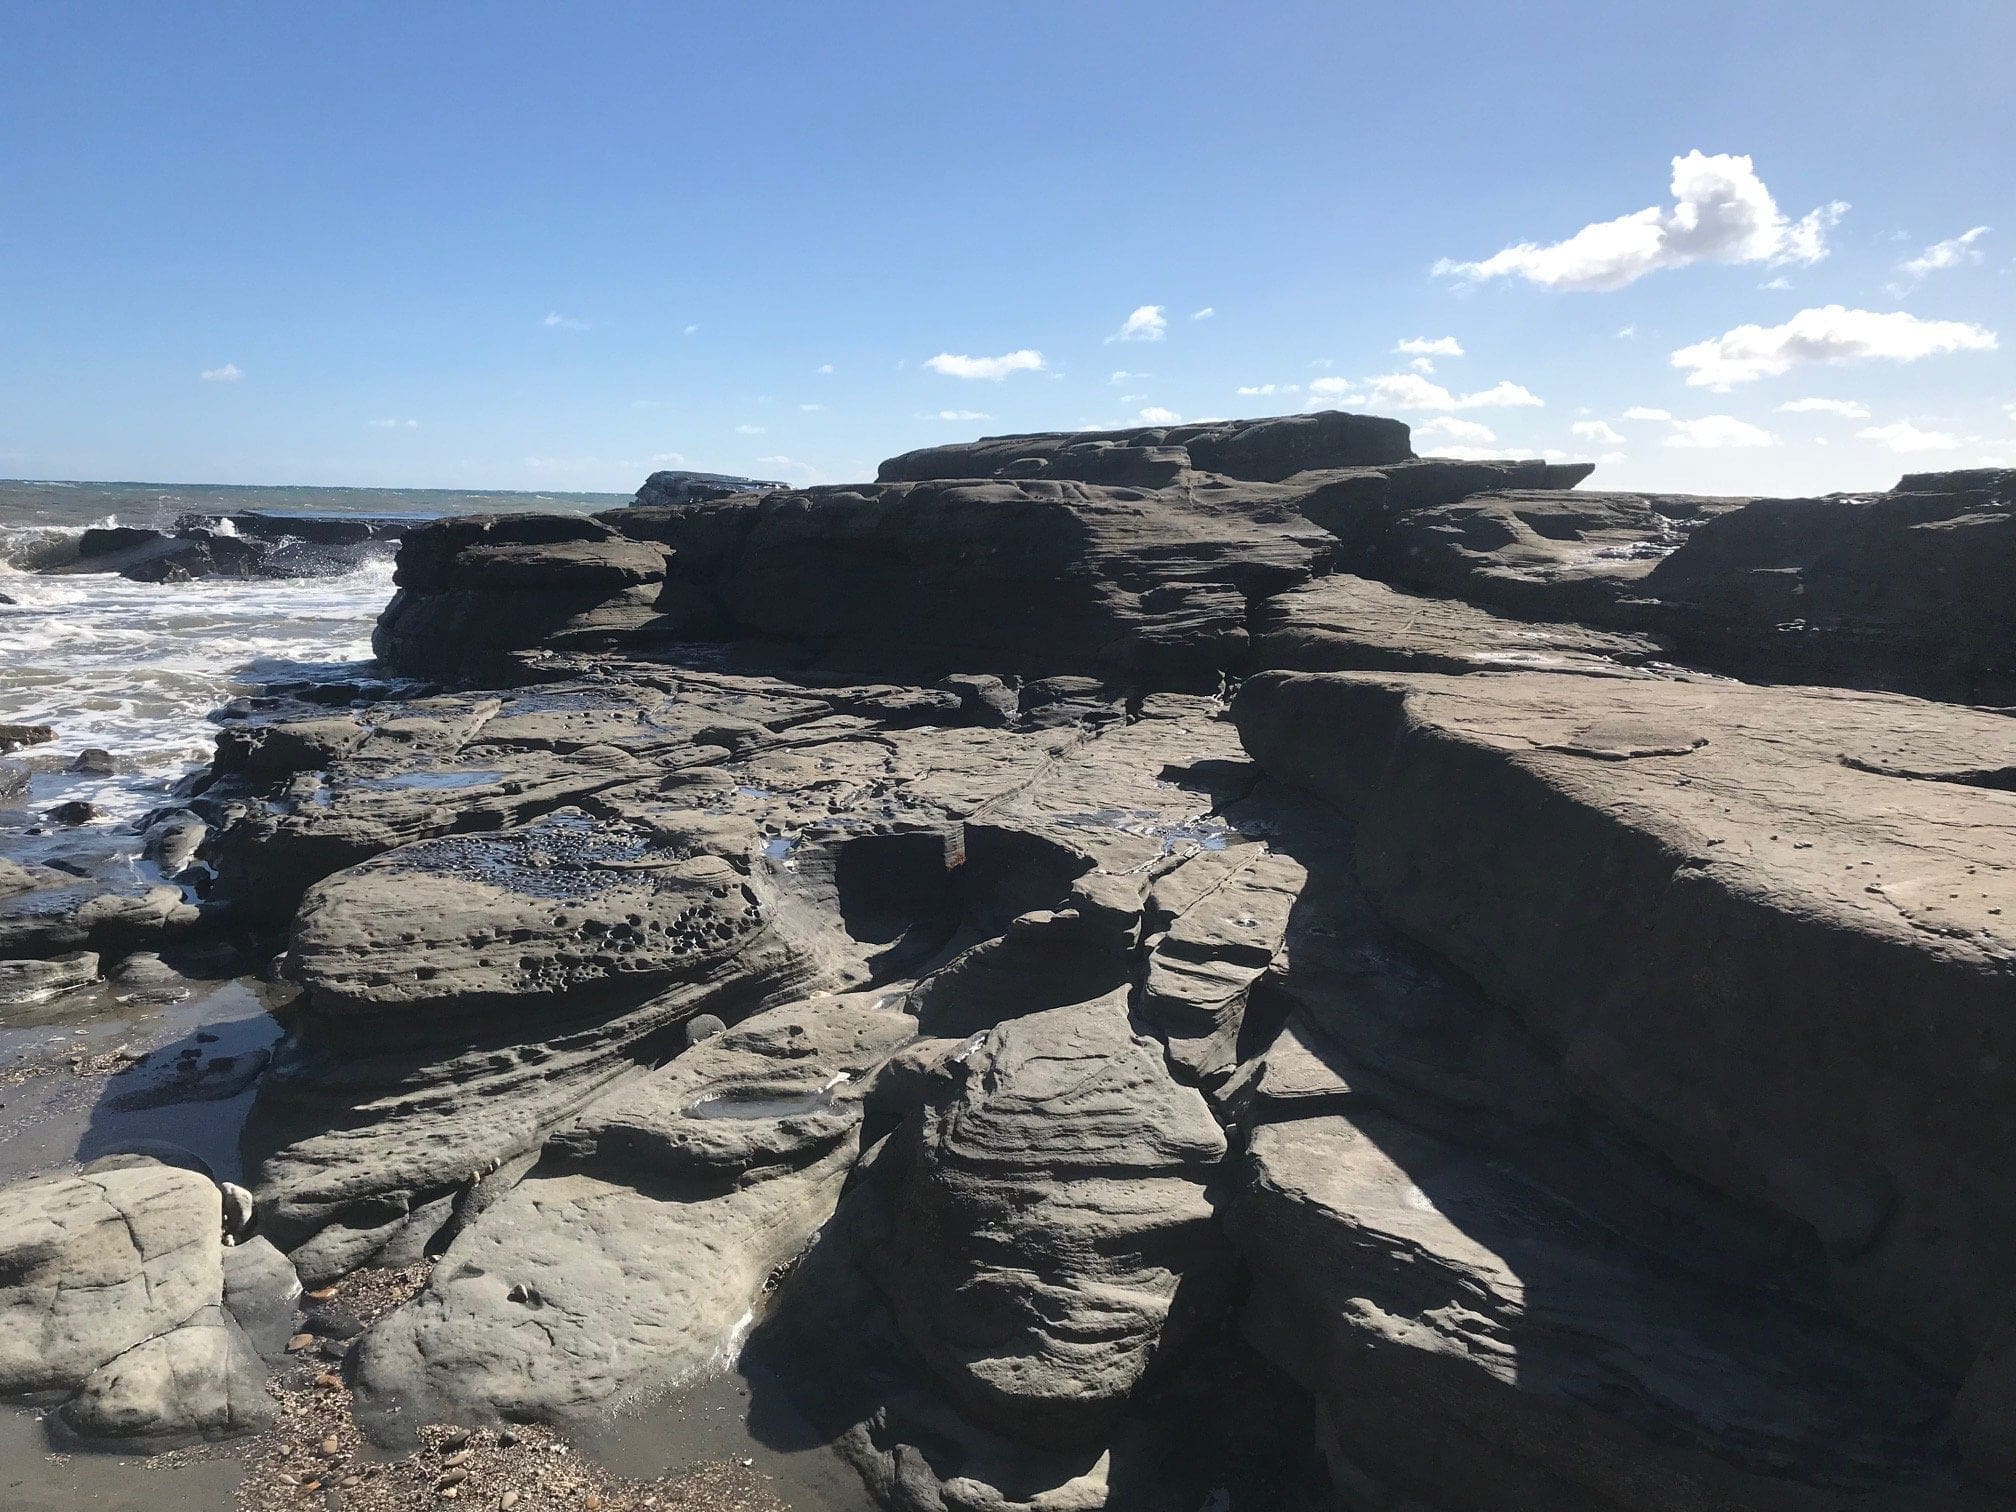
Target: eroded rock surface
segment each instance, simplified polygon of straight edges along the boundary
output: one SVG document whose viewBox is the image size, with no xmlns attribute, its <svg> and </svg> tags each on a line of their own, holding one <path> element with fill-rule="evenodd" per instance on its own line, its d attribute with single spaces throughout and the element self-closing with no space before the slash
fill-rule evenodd
<svg viewBox="0 0 2016 1512">
<path fill-rule="evenodd" d="M 258 1357 L 224 1307 L 222 1210 L 217 1186 L 205 1176 L 145 1160 L 125 1158 L 0 1189 L 0 1393 L 59 1393 L 63 1418 L 81 1432 L 114 1437 L 218 1437 L 260 1426 L 273 1414 Z"/>
<path fill-rule="evenodd" d="M 430 1284 L 363 1334 L 345 1368 L 364 1420 L 390 1442 L 435 1419 L 594 1422 L 679 1409 L 681 1388 L 740 1365 L 759 1429 L 833 1444 L 879 1503 L 899 1511 L 1377 1507 L 1416 1512 L 1924 1512 L 2013 1506 L 2016 998 L 2016 720 L 1851 685 L 2008 701 L 2007 477 L 1931 474 L 1886 495 L 1758 502 L 1576 491 L 1587 465 L 1416 458 L 1396 421 L 1320 415 L 988 440 L 892 458 L 877 483 L 805 489 L 662 476 L 605 516 L 446 520 L 409 533 L 377 643 L 386 668 L 305 717 L 238 720 L 185 807 L 152 816 L 159 891 L 0 867 L 0 994 L 55 994 L 98 972 L 145 991 L 186 932 L 239 931 L 300 986 L 271 1062 L 246 1061 L 248 1182 L 218 1271 L 216 1189 L 176 1172 L 209 1216 L 201 1271 L 165 1332 L 113 1308 L 61 1358 L 67 1419 L 88 1433 L 226 1432 L 257 1419 L 248 1351 L 284 1349 L 298 1282 L 437 1257 Z M 0 1245 L 60 1189 L 92 1242 L 23 1249 L 20 1319 L 42 1329 L 68 1275 L 97 1286 L 114 1210 L 62 1184 L 0 1195 Z"/>
</svg>

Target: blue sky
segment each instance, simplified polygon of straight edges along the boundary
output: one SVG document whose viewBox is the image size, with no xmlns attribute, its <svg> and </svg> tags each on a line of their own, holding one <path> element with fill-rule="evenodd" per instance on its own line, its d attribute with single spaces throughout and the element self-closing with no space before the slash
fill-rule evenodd
<svg viewBox="0 0 2016 1512">
<path fill-rule="evenodd" d="M 973 434 L 1346 407 L 1403 415 L 1423 451 L 1600 457 L 1598 484 L 1779 493 L 1884 486 L 1899 472 L 2016 459 L 2016 124 L 2007 99 L 2016 5 L 1993 3 L 1222 5 L 39 5 L 0 1 L 0 476 L 617 490 L 668 464 L 837 482 L 904 448 Z"/>
</svg>

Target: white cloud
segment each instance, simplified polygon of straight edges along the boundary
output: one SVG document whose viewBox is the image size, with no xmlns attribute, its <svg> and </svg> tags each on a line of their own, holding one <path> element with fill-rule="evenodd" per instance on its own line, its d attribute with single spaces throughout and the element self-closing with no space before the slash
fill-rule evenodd
<svg viewBox="0 0 2016 1512">
<path fill-rule="evenodd" d="M 1793 286 L 1791 281 L 1782 274 L 1760 284 L 1759 290 L 1773 292 L 1790 290 Z"/>
<path fill-rule="evenodd" d="M 1194 321 L 1209 320 L 1215 316 L 1215 307 L 1207 306 L 1192 312 L 1190 319 Z"/>
<path fill-rule="evenodd" d="M 1399 340 L 1394 349 L 1395 353 L 1426 357 L 1462 357 L 1465 351 L 1456 337 L 1427 338 L 1415 337 Z"/>
<path fill-rule="evenodd" d="M 1949 433 L 1922 429 L 1906 420 L 1886 425 L 1866 428 L 1857 433 L 1858 439 L 1877 443 L 1896 453 L 1910 453 L 1958 449 L 1963 444 L 1961 438 Z"/>
<path fill-rule="evenodd" d="M 545 328 L 575 331 L 587 330 L 589 323 L 584 320 L 564 315 L 558 312 L 551 312 L 541 321 Z"/>
<path fill-rule="evenodd" d="M 818 468 L 783 455 L 772 455 L 755 458 L 756 465 L 788 482 L 809 485 L 823 481 L 824 475 Z"/>
<path fill-rule="evenodd" d="M 1148 406 L 1138 411 L 1138 417 L 1141 422 L 1148 425 L 1171 425 L 1180 423 L 1181 417 L 1177 412 L 1160 406 Z"/>
<path fill-rule="evenodd" d="M 1585 227 L 1564 241 L 1544 245 L 1522 241 L 1480 261 L 1439 260 L 1434 273 L 1476 281 L 1512 275 L 1543 286 L 1575 290 L 1618 289 L 1655 270 L 1704 262 L 1747 263 L 1815 262 L 1825 256 L 1824 234 L 1848 207 L 1839 201 L 1815 210 L 1796 222 L 1787 219 L 1755 171 L 1750 156 L 1705 155 L 1697 150 L 1672 160 L 1671 208 L 1653 207 Z"/>
<path fill-rule="evenodd" d="M 682 467 L 686 461 L 684 454 L 673 451 L 652 454 L 648 459 L 649 463 L 654 466 Z"/>
<path fill-rule="evenodd" d="M 1236 389 L 1236 394 L 1241 397 L 1265 397 L 1280 394 L 1291 394 L 1299 391 L 1301 385 L 1293 384 L 1281 384 L 1270 382 L 1265 384 L 1241 386 Z"/>
<path fill-rule="evenodd" d="M 1110 375 L 1109 382 L 1116 386 L 1139 380 L 1153 378 L 1150 374 L 1120 370 L 1116 370 Z"/>
<path fill-rule="evenodd" d="M 1785 323 L 1770 327 L 1748 324 L 1672 353 L 1672 366 L 1688 371 L 1688 385 L 1721 389 L 1784 373 L 1799 363 L 1879 359 L 1913 362 L 1930 355 L 1967 350 L 1992 350 L 1998 345 L 1995 334 L 1977 325 L 1955 321 L 1925 320 L 1905 312 L 1874 312 L 1831 305 L 1802 310 Z"/>
<path fill-rule="evenodd" d="M 1156 305 L 1142 305 L 1133 311 L 1114 334 L 1105 339 L 1109 342 L 1154 342 L 1164 340 L 1167 324 L 1164 306 Z"/>
<path fill-rule="evenodd" d="M 1697 419 L 1673 421 L 1673 431 L 1665 438 L 1664 445 L 1675 448 L 1704 449 L 1760 448 L 1777 445 L 1777 438 L 1767 430 L 1729 415 L 1713 415 Z"/>
<path fill-rule="evenodd" d="M 926 413 L 918 418 L 933 419 L 948 422 L 970 422 L 990 420 L 994 418 L 992 414 L 975 410 L 961 409 L 943 409 L 934 414 Z"/>
<path fill-rule="evenodd" d="M 1570 429 L 1576 437 L 1595 443 L 1611 445 L 1624 444 L 1627 438 L 1603 420 L 1586 420 L 1572 423 Z"/>
<path fill-rule="evenodd" d="M 227 363 L 219 367 L 203 370 L 200 375 L 201 380 L 207 382 L 221 382 L 232 383 L 239 382 L 243 376 L 242 372 L 235 363 Z"/>
<path fill-rule="evenodd" d="M 701 327 L 696 323 L 684 325 L 682 335 L 690 337 L 698 332 Z"/>
<path fill-rule="evenodd" d="M 382 418 L 372 420 L 368 423 L 374 428 L 389 430 L 402 429 L 416 429 L 420 426 L 417 419 Z"/>
<path fill-rule="evenodd" d="M 1413 435 L 1416 440 L 1438 440 L 1475 445 L 1489 445 L 1495 443 L 1497 438 L 1491 428 L 1481 423 L 1449 416 L 1438 416 L 1413 429 Z"/>
<path fill-rule="evenodd" d="M 614 465 L 630 465 L 626 464 L 611 464 L 596 456 L 566 457 L 556 457 L 529 455 L 522 460 L 528 469 L 545 472 L 580 473 L 598 470 Z"/>
<path fill-rule="evenodd" d="M 1628 339 L 1635 338 L 1638 333 L 1638 329 L 1635 323 L 1622 326 L 1615 333 L 1616 339 Z"/>
<path fill-rule="evenodd" d="M 1624 411 L 1622 419 L 1633 421 L 1666 422 L 1673 419 L 1671 413 L 1665 409 L 1641 406 L 1633 406 Z"/>
<path fill-rule="evenodd" d="M 1974 244 L 1988 232 L 1988 226 L 1976 226 L 1956 237 L 1929 245 L 1918 255 L 1899 264 L 1900 271 L 1914 278 L 1922 278 L 1931 273 L 1970 263 L 1980 263 L 1984 257 L 1982 251 Z"/>
<path fill-rule="evenodd" d="M 832 375 L 835 371 L 834 363 L 828 362 L 820 365 L 814 370 L 817 375 Z"/>
<path fill-rule="evenodd" d="M 744 435 L 760 435 L 765 433 L 765 427 L 753 424 L 743 423 L 735 427 L 736 433 Z"/>
<path fill-rule="evenodd" d="M 1435 365 L 1432 359 L 1424 356 L 1412 358 L 1408 365 L 1414 371 L 1427 375 L 1435 372 Z"/>
<path fill-rule="evenodd" d="M 978 357 L 941 352 L 925 361 L 925 366 L 942 375 L 971 380 L 1001 381 L 1013 373 L 1023 371 L 1041 371 L 1045 365 L 1041 352 L 1031 349 L 1021 349 L 998 356 Z"/>
<path fill-rule="evenodd" d="M 1782 403 L 1776 407 L 1778 412 L 1791 414 L 1808 413 L 1819 413 L 1835 415 L 1847 419 L 1868 419 L 1871 412 L 1859 402 L 1817 397 L 1808 397 Z"/>
<path fill-rule="evenodd" d="M 1500 447 L 1478 446 L 1462 443 L 1436 445 L 1433 455 L 1439 458 L 1468 461 L 1514 460 L 1520 455 L 1516 450 Z"/>
<path fill-rule="evenodd" d="M 814 403 L 800 403 L 797 408 L 802 412 L 809 413 L 822 412 L 826 406 L 822 403 L 812 402 Z"/>
<path fill-rule="evenodd" d="M 1514 407 L 1540 407 L 1545 402 L 1520 385 L 1502 381 L 1489 389 L 1458 395 L 1416 373 L 1407 372 L 1382 375 L 1370 379 L 1372 403 L 1405 410 L 1453 410 Z"/>
<path fill-rule="evenodd" d="M 1312 399 L 1329 403 L 1364 403 L 1364 396 L 1356 391 L 1352 381 L 1341 377 L 1328 376 L 1313 379 L 1308 386 L 1308 393 Z"/>
</svg>

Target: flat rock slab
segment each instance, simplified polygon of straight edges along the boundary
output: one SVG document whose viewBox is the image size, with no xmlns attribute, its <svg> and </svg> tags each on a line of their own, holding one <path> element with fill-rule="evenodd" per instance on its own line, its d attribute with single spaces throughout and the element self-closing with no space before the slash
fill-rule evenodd
<svg viewBox="0 0 2016 1512">
<path fill-rule="evenodd" d="M 322 1018 L 424 1002 L 506 1007 L 627 980 L 658 985 L 701 974 L 739 950 L 762 926 L 761 903 L 745 881 L 752 836 L 741 824 L 690 814 L 682 828 L 651 828 L 565 808 L 507 832 L 417 842 L 351 868 L 317 886 L 303 905 L 294 936 L 289 972 L 307 988 Z"/>
<path fill-rule="evenodd" d="M 1869 1505 L 1924 1509 L 1959 1506 L 1956 1468 L 1940 1425 L 1944 1394 L 1896 1357 L 1788 1306 L 1688 1272 L 1684 1256 L 1657 1259 L 1619 1219 L 1630 1212 L 1628 1192 L 1583 1179 L 1555 1189 L 1530 1154 L 1524 1162 L 1443 1142 L 1362 1106 L 1361 1111 L 1258 1126 L 1230 1229 L 1257 1272 L 1248 1332 L 1316 1391 L 1340 1454 L 1389 1491 L 1423 1497 L 1428 1505 L 1552 1507 L 1640 1512 L 1817 1512 Z"/>
<path fill-rule="evenodd" d="M 1478 678 L 1273 673 L 1248 681 L 1234 710 L 1247 746 L 1271 773 L 1327 797 L 1357 818 L 1356 868 L 1374 905 L 1400 930 L 1445 956 L 1511 1009 L 1564 1062 L 1572 1088 L 1665 1155 L 1727 1193 L 1774 1208 L 1812 1227 L 1863 1320 L 1957 1374 L 1995 1331 L 2016 1266 L 2016 796 L 2016 719 L 1892 696 L 1700 683 L 1528 675 Z"/>
<path fill-rule="evenodd" d="M 1747 501 L 1696 496 L 1516 489 L 1441 502 L 1400 515 L 1368 545 L 1352 569 L 1410 589 L 1461 598 L 1471 603 L 1529 618 L 1636 626 L 1643 618 L 1619 603 L 1640 592 L 1640 584 L 1662 558 L 1678 549 L 1695 527 Z"/>
<path fill-rule="evenodd" d="M 1602 676 L 1624 676 L 1668 654 L 1653 637 L 1606 632 L 1581 626 L 1511 619 L 1457 600 L 1411 595 L 1378 582 L 1348 574 L 1334 574 L 1267 600 L 1256 608 L 1252 623 L 1254 667 L 1309 671 L 1378 670 L 1450 673 L 1524 671 L 1576 672 Z"/>
</svg>

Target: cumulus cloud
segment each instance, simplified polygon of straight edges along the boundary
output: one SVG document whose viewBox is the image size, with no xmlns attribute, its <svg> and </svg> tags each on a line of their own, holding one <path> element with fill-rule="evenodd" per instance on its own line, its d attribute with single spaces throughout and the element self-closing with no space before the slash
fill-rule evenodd
<svg viewBox="0 0 2016 1512">
<path fill-rule="evenodd" d="M 1427 338 L 1416 337 L 1399 340 L 1394 349 L 1395 353 L 1423 357 L 1462 357 L 1465 351 L 1456 337 Z"/>
<path fill-rule="evenodd" d="M 1136 381 L 1152 378 L 1150 374 L 1120 370 L 1116 370 L 1110 374 L 1109 382 L 1117 386 Z"/>
<path fill-rule="evenodd" d="M 543 319 L 542 324 L 545 328 L 572 331 L 582 331 L 588 328 L 589 323 L 581 319 L 564 315 L 556 311 L 550 313 Z"/>
<path fill-rule="evenodd" d="M 1141 422 L 1148 425 L 1172 425 L 1180 422 L 1181 416 L 1175 411 L 1159 406 L 1147 406 L 1138 411 L 1138 417 Z"/>
<path fill-rule="evenodd" d="M 1413 435 L 1416 440 L 1444 441 L 1483 446 L 1495 443 L 1497 438 L 1491 428 L 1481 423 L 1449 416 L 1438 416 L 1413 429 Z"/>
<path fill-rule="evenodd" d="M 756 464 L 784 481 L 807 485 L 823 481 L 824 476 L 817 467 L 782 455 L 756 457 Z"/>
<path fill-rule="evenodd" d="M 686 461 L 684 454 L 674 451 L 653 453 L 648 459 L 650 465 L 661 466 L 680 467 L 684 465 Z"/>
<path fill-rule="evenodd" d="M 820 365 L 814 370 L 817 375 L 832 375 L 835 371 L 834 363 L 828 362 Z"/>
<path fill-rule="evenodd" d="M 697 333 L 700 327 L 697 323 L 689 323 L 683 327 L 682 335 L 689 337 Z"/>
<path fill-rule="evenodd" d="M 1356 387 L 1351 380 L 1333 375 L 1313 379 L 1308 386 L 1307 391 L 1311 399 L 1327 403 L 1364 403 L 1364 396 L 1356 391 Z M 1284 386 L 1283 392 L 1287 392 L 1291 386 Z"/>
<path fill-rule="evenodd" d="M 1372 403 L 1403 410 L 1454 410 L 1542 406 L 1545 402 L 1519 384 L 1502 381 L 1488 389 L 1458 395 L 1415 372 L 1383 374 L 1370 379 Z"/>
<path fill-rule="evenodd" d="M 1045 365 L 1041 352 L 1031 349 L 1021 349 L 998 356 L 980 357 L 942 352 L 926 360 L 925 366 L 942 375 L 971 380 L 1001 381 L 1013 373 L 1024 371 L 1041 371 Z"/>
<path fill-rule="evenodd" d="M 1165 307 L 1158 305 L 1143 305 L 1135 309 L 1127 318 L 1119 329 L 1106 339 L 1109 343 L 1114 341 L 1131 342 L 1156 342 L 1164 339 L 1167 325 Z"/>
<path fill-rule="evenodd" d="M 1622 326 L 1615 333 L 1616 339 L 1628 339 L 1635 338 L 1638 333 L 1637 327 L 1634 323 Z"/>
<path fill-rule="evenodd" d="M 1778 412 L 1791 414 L 1812 413 L 1830 414 L 1847 419 L 1868 419 L 1871 412 L 1859 402 L 1819 397 L 1808 397 L 1782 403 L 1776 407 Z"/>
<path fill-rule="evenodd" d="M 234 383 L 241 381 L 243 374 L 235 363 L 227 363 L 219 367 L 203 370 L 200 375 L 201 381 Z"/>
<path fill-rule="evenodd" d="M 1266 397 L 1278 394 L 1291 394 L 1299 391 L 1301 385 L 1293 384 L 1281 384 L 1270 382 L 1265 384 L 1240 386 L 1235 391 L 1239 397 Z"/>
<path fill-rule="evenodd" d="M 1205 306 L 1193 312 L 1189 318 L 1194 321 L 1209 320 L 1215 316 L 1215 307 Z"/>
<path fill-rule="evenodd" d="M 1633 406 L 1624 411 L 1622 418 L 1630 421 L 1663 422 L 1671 421 L 1673 417 L 1669 411 L 1657 407 Z"/>
<path fill-rule="evenodd" d="M 1673 428 L 1663 442 L 1668 447 L 1694 449 L 1722 449 L 1770 447 L 1777 444 L 1777 438 L 1768 430 L 1729 415 L 1714 415 L 1695 419 L 1673 421 Z"/>
<path fill-rule="evenodd" d="M 735 426 L 736 433 L 744 435 L 760 435 L 765 433 L 765 427 L 752 424 L 745 423 Z"/>
<path fill-rule="evenodd" d="M 1958 236 L 1929 245 L 1918 255 L 1899 264 L 1899 270 L 1912 278 L 1922 278 L 1931 273 L 1983 260 L 1983 253 L 1976 244 L 1990 229 L 1985 226 L 1976 226 Z"/>
<path fill-rule="evenodd" d="M 1619 289 L 1656 270 L 1704 262 L 1749 263 L 1814 263 L 1826 255 L 1825 234 L 1849 206 L 1835 201 L 1793 222 L 1781 211 L 1747 155 L 1706 155 L 1697 150 L 1672 160 L 1671 207 L 1656 206 L 1586 226 L 1564 241 L 1546 244 L 1520 242 L 1479 261 L 1439 260 L 1433 272 L 1473 282 L 1515 276 L 1545 287 L 1594 291 Z"/>
<path fill-rule="evenodd" d="M 990 420 L 994 418 L 990 413 L 967 409 L 943 409 L 932 414 L 928 413 L 919 417 L 947 422 L 973 422 Z"/>
<path fill-rule="evenodd" d="M 385 430 L 408 429 L 416 429 L 420 426 L 417 419 L 382 418 L 369 421 L 371 427 Z"/>
<path fill-rule="evenodd" d="M 1595 443 L 1611 445 L 1623 444 L 1627 438 L 1606 422 L 1601 420 L 1585 420 L 1572 423 L 1570 429 L 1576 437 Z"/>
<path fill-rule="evenodd" d="M 1963 445 L 1962 438 L 1946 432 L 1922 429 L 1907 420 L 1895 423 L 1865 428 L 1857 433 L 1858 439 L 1877 443 L 1894 452 L 1907 453 L 1953 450 Z"/>
<path fill-rule="evenodd" d="M 1688 385 L 1726 391 L 1730 387 L 1783 373 L 1802 363 L 1882 359 L 1908 362 L 1943 353 L 1996 349 L 1997 336 L 1979 325 L 1957 321 L 1922 319 L 1906 312 L 1875 312 L 1832 305 L 1803 310 L 1778 326 L 1741 325 L 1715 338 L 1674 351 L 1670 363 L 1687 372 Z"/>
</svg>

